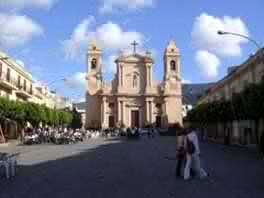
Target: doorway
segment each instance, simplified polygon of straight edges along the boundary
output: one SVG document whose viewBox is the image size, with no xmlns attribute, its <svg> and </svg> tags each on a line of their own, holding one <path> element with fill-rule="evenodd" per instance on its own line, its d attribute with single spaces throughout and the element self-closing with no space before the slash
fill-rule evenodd
<svg viewBox="0 0 264 198">
<path fill-rule="evenodd" d="M 109 126 L 108 124 L 109 128 L 114 128 L 115 126 L 115 117 L 113 116 L 109 116 Z"/>
<path fill-rule="evenodd" d="M 135 127 L 139 128 L 139 111 L 137 110 L 132 110 L 131 113 L 131 127 Z"/>
<path fill-rule="evenodd" d="M 161 128 L 161 116 L 156 116 L 156 126 L 157 128 Z"/>
</svg>

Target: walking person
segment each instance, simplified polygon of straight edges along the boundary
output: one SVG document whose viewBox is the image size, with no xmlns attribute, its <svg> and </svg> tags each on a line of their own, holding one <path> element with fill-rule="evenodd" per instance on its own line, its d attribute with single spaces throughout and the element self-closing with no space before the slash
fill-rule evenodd
<svg viewBox="0 0 264 198">
<path fill-rule="evenodd" d="M 181 177 L 182 175 L 182 168 L 184 164 L 185 157 L 184 140 L 185 136 L 184 133 L 184 129 L 182 129 L 177 135 L 177 143 L 176 158 L 177 162 L 176 160 L 176 177 Z"/>
<path fill-rule="evenodd" d="M 198 175 L 201 179 L 207 177 L 208 175 L 202 167 L 201 169 L 200 156 L 200 151 L 198 138 L 194 128 L 193 129 L 192 127 L 187 130 L 187 133 L 184 140 L 184 146 L 186 153 L 186 163 L 184 171 L 184 179 L 186 180 L 190 179 L 190 169 L 193 168 L 193 171 L 194 169 L 196 175 Z"/>
</svg>

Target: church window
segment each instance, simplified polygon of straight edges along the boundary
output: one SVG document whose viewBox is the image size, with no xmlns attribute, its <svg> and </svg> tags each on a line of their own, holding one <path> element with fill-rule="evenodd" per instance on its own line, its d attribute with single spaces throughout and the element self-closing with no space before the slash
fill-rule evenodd
<svg viewBox="0 0 264 198">
<path fill-rule="evenodd" d="M 161 108 L 161 104 L 159 103 L 157 103 L 156 106 L 157 109 L 160 109 Z"/>
<path fill-rule="evenodd" d="M 92 69 L 96 69 L 97 65 L 97 61 L 94 57 L 94 59 L 92 59 L 91 63 L 91 67 Z"/>
<path fill-rule="evenodd" d="M 173 60 L 170 62 L 171 70 L 175 71 L 176 69 L 176 62 Z"/>
<path fill-rule="evenodd" d="M 133 77 L 133 88 L 136 88 L 138 85 L 138 79 L 136 74 L 134 74 Z"/>
<path fill-rule="evenodd" d="M 109 103 L 109 108 L 114 108 L 114 103 Z"/>
<path fill-rule="evenodd" d="M 172 47 L 171 52 L 174 52 L 174 49 Z"/>
</svg>

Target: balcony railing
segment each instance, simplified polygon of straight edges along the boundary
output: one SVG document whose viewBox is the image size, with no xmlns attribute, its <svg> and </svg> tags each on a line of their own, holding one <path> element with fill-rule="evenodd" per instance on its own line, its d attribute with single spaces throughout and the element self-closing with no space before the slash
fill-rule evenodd
<svg viewBox="0 0 264 198">
<path fill-rule="evenodd" d="M 11 88 L 16 88 L 17 86 L 17 79 L 16 79 L 10 75 L 9 77 L 7 74 L 8 73 L 2 72 L 0 77 L 0 81 L 4 83 L 4 84 L 10 88 L 13 87 Z"/>
<path fill-rule="evenodd" d="M 0 83 L 4 85 L 6 87 L 12 89 L 17 89 L 23 92 L 25 92 L 31 95 L 33 95 L 33 90 L 28 87 L 25 88 L 21 83 L 19 83 L 18 79 L 17 79 L 13 77 L 12 78 L 12 74 L 9 78 L 7 75 L 7 73 L 3 72 L 0 77 Z"/>
</svg>

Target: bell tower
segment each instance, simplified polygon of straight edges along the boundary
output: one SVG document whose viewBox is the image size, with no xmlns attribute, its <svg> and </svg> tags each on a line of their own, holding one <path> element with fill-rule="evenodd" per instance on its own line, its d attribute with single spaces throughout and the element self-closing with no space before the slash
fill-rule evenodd
<svg viewBox="0 0 264 198">
<path fill-rule="evenodd" d="M 87 76 L 87 90 L 90 95 L 94 95 L 95 94 L 101 89 L 102 83 L 102 51 L 97 45 L 95 41 L 93 41 L 89 46 L 87 54 L 87 63 L 88 67 Z"/>
<path fill-rule="evenodd" d="M 99 95 L 99 93 L 102 89 L 102 85 L 103 81 L 102 76 L 102 51 L 96 44 L 94 40 L 93 42 L 91 42 L 88 48 L 87 57 L 87 63 L 86 92 L 86 127 L 91 128 L 95 128 L 100 127 L 101 119 L 101 103 Z"/>
<path fill-rule="evenodd" d="M 176 45 L 175 41 L 170 41 L 168 45 L 165 49 L 164 56 L 164 74 L 163 85 L 164 107 L 164 111 L 167 116 L 163 124 L 168 125 L 177 123 L 182 124 L 182 114 L 181 110 L 182 102 L 182 91 L 180 73 L 180 54 L 179 50 L 176 46 Z"/>
<path fill-rule="evenodd" d="M 179 50 L 176 46 L 176 45 L 175 41 L 170 41 L 168 45 L 165 50 L 164 55 L 164 81 L 169 80 L 172 78 L 177 79 L 175 80 L 180 80 L 180 55 Z"/>
</svg>

